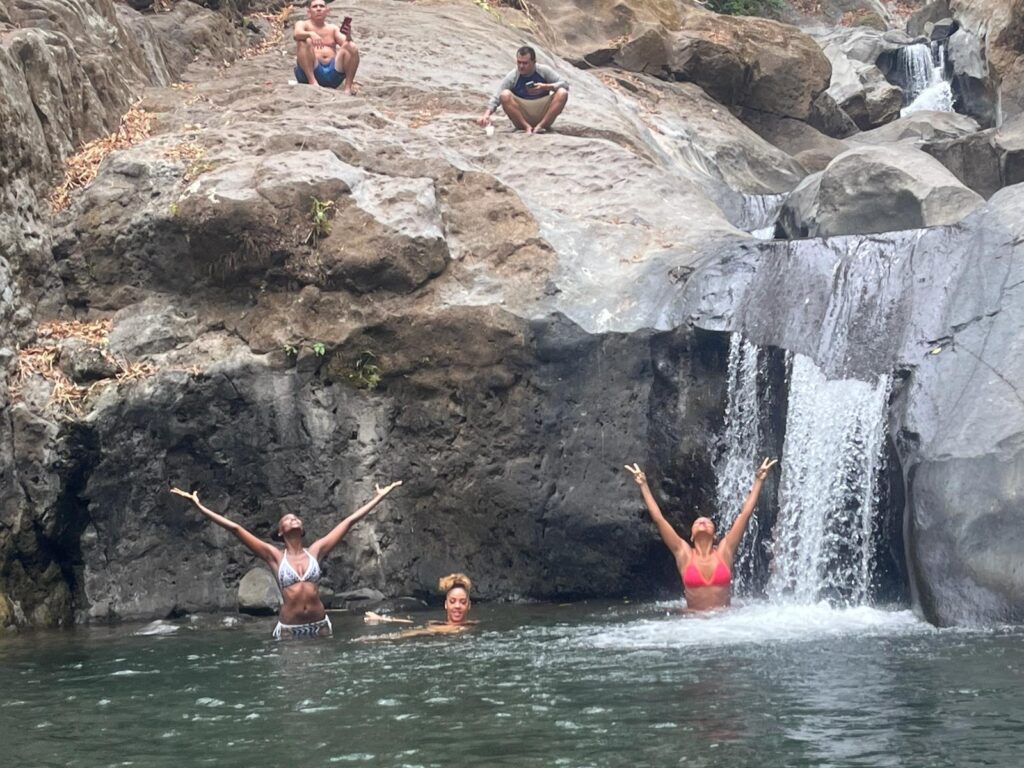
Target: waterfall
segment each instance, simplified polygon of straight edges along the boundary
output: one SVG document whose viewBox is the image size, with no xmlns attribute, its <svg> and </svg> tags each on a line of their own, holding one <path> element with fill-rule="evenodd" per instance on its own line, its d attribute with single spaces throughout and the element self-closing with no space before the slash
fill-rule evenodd
<svg viewBox="0 0 1024 768">
<path fill-rule="evenodd" d="M 914 112 L 927 110 L 953 112 L 953 98 L 950 83 L 945 78 L 945 66 L 946 62 L 945 45 L 937 42 L 930 45 L 922 43 L 900 48 L 897 53 L 897 66 L 904 93 L 904 106 L 901 112 L 901 117 Z"/>
<path fill-rule="evenodd" d="M 728 365 L 728 389 L 725 419 L 721 442 L 724 448 L 716 463 L 718 517 L 716 526 L 722 534 L 731 526 L 750 487 L 758 458 L 757 453 L 761 444 L 758 385 L 759 378 L 763 378 L 758 348 L 737 332 L 731 335 Z M 751 586 L 742 582 L 748 569 L 743 567 L 754 551 L 759 532 L 756 514 L 751 520 L 747 533 L 734 563 L 734 569 L 737 591 L 742 592 Z"/>
<path fill-rule="evenodd" d="M 738 228 L 748 232 L 757 239 L 773 239 L 776 221 L 787 194 L 771 194 L 761 195 L 743 194 L 741 208 L 737 217 L 732 223 Z"/>
<path fill-rule="evenodd" d="M 880 377 L 875 384 L 852 380 L 828 380 L 810 358 L 794 354 L 791 363 L 785 443 L 781 465 L 780 510 L 774 529 L 774 558 L 768 592 L 771 597 L 811 604 L 825 598 L 852 605 L 863 604 L 869 599 L 872 583 L 874 526 L 879 497 L 879 479 L 883 469 L 889 376 Z"/>
</svg>

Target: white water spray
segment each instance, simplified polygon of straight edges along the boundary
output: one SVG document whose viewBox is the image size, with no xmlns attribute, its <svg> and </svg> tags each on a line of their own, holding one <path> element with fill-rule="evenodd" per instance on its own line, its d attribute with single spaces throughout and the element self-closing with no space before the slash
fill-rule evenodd
<svg viewBox="0 0 1024 768">
<path fill-rule="evenodd" d="M 950 82 L 945 79 L 945 46 L 937 42 L 931 46 L 921 43 L 900 48 L 897 54 L 897 63 L 904 86 L 904 106 L 901 112 L 901 117 L 921 110 L 953 112 L 953 97 Z"/>
<path fill-rule="evenodd" d="M 722 442 L 725 447 L 716 464 L 718 518 L 715 526 L 723 533 L 731 527 L 750 488 L 761 442 L 759 411 L 758 379 L 764 376 L 758 348 L 737 332 L 731 336 L 728 364 L 728 381 L 727 402 Z M 759 532 L 756 514 L 751 521 L 733 568 L 738 592 L 742 593 L 747 585 L 742 583 L 743 565 L 752 554 Z"/>
<path fill-rule="evenodd" d="M 873 384 L 851 380 L 828 381 L 811 359 L 797 354 L 792 359 L 785 444 L 783 451 L 779 516 L 774 529 L 773 573 L 767 589 L 772 599 L 806 603 L 827 599 L 860 606 L 870 597 L 874 562 L 873 542 L 879 497 L 878 481 L 884 466 L 885 420 L 890 382 L 886 375 Z"/>
</svg>

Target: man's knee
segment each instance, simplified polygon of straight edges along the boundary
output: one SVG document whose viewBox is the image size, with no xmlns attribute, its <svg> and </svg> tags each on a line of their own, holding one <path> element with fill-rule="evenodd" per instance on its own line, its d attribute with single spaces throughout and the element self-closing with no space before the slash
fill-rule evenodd
<svg viewBox="0 0 1024 768">
<path fill-rule="evenodd" d="M 568 93 L 567 89 L 563 88 L 558 88 L 553 95 L 553 101 L 558 104 L 563 105 L 567 102 L 568 97 Z"/>
<path fill-rule="evenodd" d="M 500 96 L 500 102 L 503 106 L 508 104 L 512 102 L 514 95 L 511 90 L 507 89 L 501 91 Z"/>
<path fill-rule="evenodd" d="M 347 41 L 341 46 L 341 50 L 351 55 L 359 55 L 359 50 L 355 43 L 351 41 Z"/>
</svg>

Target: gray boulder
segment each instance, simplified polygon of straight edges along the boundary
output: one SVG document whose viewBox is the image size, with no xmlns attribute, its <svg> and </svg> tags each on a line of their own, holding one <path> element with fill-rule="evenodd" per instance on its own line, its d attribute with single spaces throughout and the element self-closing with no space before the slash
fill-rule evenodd
<svg viewBox="0 0 1024 768">
<path fill-rule="evenodd" d="M 964 28 L 959 28 L 948 38 L 946 51 L 954 102 L 957 111 L 975 118 L 983 128 L 995 126 L 999 111 L 999 79 L 990 69 L 986 55 L 983 40 Z"/>
<path fill-rule="evenodd" d="M 834 159 L 823 171 L 808 178 L 786 199 L 778 223 L 789 237 L 816 237 L 860 233 L 873 233 L 954 223 L 984 203 L 984 199 L 961 184 L 957 178 L 932 157 L 920 151 L 907 148 L 865 147 L 850 150 Z"/>
<path fill-rule="evenodd" d="M 855 61 L 847 56 L 837 44 L 829 44 L 823 49 L 832 66 L 832 73 L 828 92 L 840 107 L 856 124 L 863 132 L 890 122 L 899 117 L 904 94 L 900 88 L 888 82 L 876 66 Z"/>
<path fill-rule="evenodd" d="M 1001 188 L 1024 182 L 1024 115 L 1018 115 L 999 127 L 956 138 L 937 139 L 921 144 L 922 150 L 933 156 L 951 171 L 967 186 L 986 198 L 990 197 Z"/>
<path fill-rule="evenodd" d="M 866 145 L 889 146 L 899 143 L 919 146 L 926 142 L 960 138 L 978 132 L 981 128 L 973 118 L 953 112 L 935 111 L 917 111 L 900 118 L 886 125 L 848 137 L 848 144 L 854 145 L 861 144 Z"/>
<path fill-rule="evenodd" d="M 750 110 L 739 110 L 739 116 L 751 129 L 764 139 L 789 155 L 810 173 L 823 170 L 832 159 L 849 148 L 844 142 L 833 138 L 802 121 Z"/>
<path fill-rule="evenodd" d="M 248 571 L 239 582 L 237 599 L 239 612 L 252 615 L 273 615 L 277 613 L 282 603 L 282 596 L 275 576 L 265 567 L 255 567 Z"/>
</svg>

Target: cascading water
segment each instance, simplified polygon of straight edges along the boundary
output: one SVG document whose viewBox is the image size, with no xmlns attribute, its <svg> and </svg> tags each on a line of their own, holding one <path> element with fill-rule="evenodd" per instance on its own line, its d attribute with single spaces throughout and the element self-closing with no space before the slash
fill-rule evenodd
<svg viewBox="0 0 1024 768">
<path fill-rule="evenodd" d="M 740 507 L 750 487 L 761 441 L 760 427 L 758 381 L 763 375 L 758 348 L 738 333 L 731 335 L 728 365 L 728 394 L 722 441 L 725 448 L 716 463 L 718 519 L 715 524 L 721 532 L 727 531 L 739 513 Z M 760 533 L 756 514 L 751 520 L 748 530 L 734 564 L 734 571 L 737 591 L 742 593 L 752 586 L 744 583 L 744 575 L 749 569 L 744 566 L 754 551 Z"/>
<path fill-rule="evenodd" d="M 886 375 L 873 384 L 852 380 L 828 380 L 810 358 L 794 354 L 791 365 L 785 442 L 781 464 L 780 511 L 774 530 L 774 560 L 767 592 L 772 599 L 809 603 L 827 599 L 851 605 L 865 604 L 871 594 L 874 559 L 873 543 L 879 495 L 879 479 L 884 466 L 885 422 L 890 381 Z"/>
<path fill-rule="evenodd" d="M 897 65 L 904 92 L 904 106 L 901 112 L 901 116 L 924 110 L 954 112 L 951 85 L 945 77 L 945 48 L 943 44 L 936 42 L 930 45 L 922 43 L 903 47 L 897 52 Z"/>
<path fill-rule="evenodd" d="M 758 195 L 744 194 L 738 220 L 733 222 L 738 228 L 748 232 L 754 237 L 760 239 L 770 239 L 774 238 L 775 224 L 782 206 L 787 196 L 783 194 L 776 194 Z"/>
</svg>

